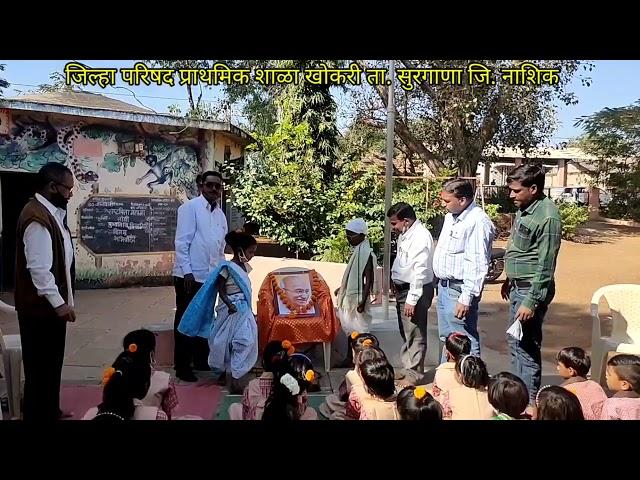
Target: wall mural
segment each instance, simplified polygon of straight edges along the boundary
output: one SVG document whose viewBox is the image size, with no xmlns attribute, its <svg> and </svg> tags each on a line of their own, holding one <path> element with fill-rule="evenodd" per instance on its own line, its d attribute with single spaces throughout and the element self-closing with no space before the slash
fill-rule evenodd
<svg viewBox="0 0 640 480">
<path fill-rule="evenodd" d="M 80 204 L 97 191 L 103 194 L 139 195 L 143 193 L 158 196 L 168 195 L 191 198 L 197 195 L 195 177 L 200 170 L 198 153 L 204 146 L 188 133 L 177 135 L 156 133 L 157 126 L 133 125 L 129 128 L 86 122 L 71 123 L 54 115 L 36 113 L 13 116 L 8 134 L 0 134 L 0 170 L 35 173 L 46 163 L 57 162 L 66 165 L 73 171 L 77 187 L 73 202 Z M 137 285 L 150 286 L 168 284 L 171 278 L 173 253 L 139 255 L 135 254 L 108 256 L 99 260 L 76 241 L 77 283 L 78 288 L 98 288 Z M 68 222 L 72 226 L 77 225 L 78 208 L 70 209 Z M 145 127 L 154 133 L 145 133 Z"/>
<path fill-rule="evenodd" d="M 117 131 L 108 127 L 78 123 L 57 127 L 47 121 L 41 122 L 30 121 L 23 123 L 16 120 L 11 135 L 0 136 L 0 169 L 12 169 L 35 173 L 47 162 L 58 162 L 67 165 L 73 172 L 81 187 L 90 186 L 99 181 L 99 170 L 104 169 L 110 173 L 127 173 L 127 168 L 134 167 L 137 162 L 145 162 L 148 168 L 147 172 L 141 177 L 136 179 L 136 185 L 144 182 L 150 194 L 156 193 L 156 187 L 163 185 L 175 188 L 184 193 L 190 198 L 195 195 L 195 178 L 199 170 L 197 154 L 193 147 L 170 142 L 165 139 L 139 135 L 124 131 Z"/>
</svg>

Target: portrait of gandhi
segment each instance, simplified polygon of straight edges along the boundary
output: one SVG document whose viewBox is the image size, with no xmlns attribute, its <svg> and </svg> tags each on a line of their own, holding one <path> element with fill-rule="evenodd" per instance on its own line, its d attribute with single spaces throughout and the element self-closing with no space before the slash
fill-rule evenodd
<svg viewBox="0 0 640 480">
<path fill-rule="evenodd" d="M 297 273 L 295 274 L 288 274 L 280 276 L 278 283 L 291 303 L 299 307 L 306 307 L 311 300 L 312 292 L 310 278 L 308 273 Z M 279 315 L 286 315 L 291 313 L 288 307 L 278 297 Z M 316 313 L 314 305 L 304 313 L 312 315 Z"/>
</svg>

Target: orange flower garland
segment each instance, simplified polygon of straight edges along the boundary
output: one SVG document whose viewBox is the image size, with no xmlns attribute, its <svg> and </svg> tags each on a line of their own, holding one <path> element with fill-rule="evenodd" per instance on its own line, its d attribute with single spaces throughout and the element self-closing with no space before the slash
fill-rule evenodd
<svg viewBox="0 0 640 480">
<path fill-rule="evenodd" d="M 287 307 L 292 314 L 298 314 L 298 315 L 307 313 L 317 302 L 317 293 L 321 285 L 317 272 L 311 270 L 310 272 L 312 279 L 311 291 L 312 295 L 310 300 L 305 306 L 301 307 L 291 301 L 283 289 L 278 283 L 276 277 L 273 273 L 270 273 L 270 279 L 274 290 L 283 304 Z"/>
</svg>

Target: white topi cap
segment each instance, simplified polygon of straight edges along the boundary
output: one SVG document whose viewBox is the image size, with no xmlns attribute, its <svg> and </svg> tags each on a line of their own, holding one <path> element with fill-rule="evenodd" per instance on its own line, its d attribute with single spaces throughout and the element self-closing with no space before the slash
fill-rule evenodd
<svg viewBox="0 0 640 480">
<path fill-rule="evenodd" d="M 356 218 L 347 223 L 346 230 L 356 233 L 361 234 L 365 234 L 366 236 L 368 230 L 366 221 L 360 218 Z"/>
</svg>

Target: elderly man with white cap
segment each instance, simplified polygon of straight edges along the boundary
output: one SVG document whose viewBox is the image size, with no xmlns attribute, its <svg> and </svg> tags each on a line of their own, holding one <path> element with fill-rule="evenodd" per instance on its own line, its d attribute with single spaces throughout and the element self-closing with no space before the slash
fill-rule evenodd
<svg viewBox="0 0 640 480">
<path fill-rule="evenodd" d="M 354 249 L 345 270 L 340 288 L 336 290 L 337 304 L 341 325 L 348 338 L 350 338 L 350 334 L 355 331 L 359 333 L 369 332 L 372 320 L 369 301 L 371 294 L 378 292 L 375 283 L 375 269 L 377 261 L 367 237 L 367 224 L 362 218 L 357 218 L 346 224 L 346 234 L 348 242 Z M 352 352 L 349 345 L 346 361 L 347 365 L 352 363 Z"/>
</svg>

